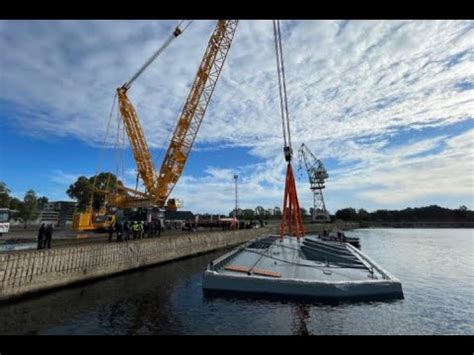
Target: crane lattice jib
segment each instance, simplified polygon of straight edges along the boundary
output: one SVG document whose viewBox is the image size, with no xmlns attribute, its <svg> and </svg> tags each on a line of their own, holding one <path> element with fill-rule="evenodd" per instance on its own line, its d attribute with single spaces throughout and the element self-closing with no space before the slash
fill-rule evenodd
<svg viewBox="0 0 474 355">
<path fill-rule="evenodd" d="M 160 169 L 156 184 L 156 189 L 152 195 L 159 207 L 163 205 L 177 182 L 183 170 L 201 124 L 232 42 L 238 22 L 238 20 L 218 20 L 214 31 L 210 39 L 195 79 L 184 106 Z"/>
<path fill-rule="evenodd" d="M 319 189 L 324 188 L 324 184 L 325 180 L 328 176 L 327 172 L 322 162 L 314 156 L 314 154 L 308 149 L 303 142 L 299 150 L 299 154 L 300 166 L 302 161 L 304 161 L 308 176 L 311 185 L 311 189 Z"/>
<path fill-rule="evenodd" d="M 152 158 L 148 148 L 138 117 L 134 108 L 127 96 L 125 88 L 118 88 L 117 92 L 120 110 L 121 115 L 127 132 L 139 173 L 143 181 L 147 191 L 150 193 L 155 189 L 154 185 L 155 177 L 155 170 Z"/>
</svg>

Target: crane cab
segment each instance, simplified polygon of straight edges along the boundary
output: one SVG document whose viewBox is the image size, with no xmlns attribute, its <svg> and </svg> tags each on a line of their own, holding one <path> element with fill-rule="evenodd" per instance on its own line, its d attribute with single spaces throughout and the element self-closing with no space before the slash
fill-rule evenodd
<svg viewBox="0 0 474 355">
<path fill-rule="evenodd" d="M 183 202 L 177 199 L 168 199 L 167 201 L 166 208 L 167 210 L 176 211 L 178 208 L 182 208 L 183 206 Z"/>
<path fill-rule="evenodd" d="M 87 209 L 85 212 L 75 213 L 73 217 L 73 230 L 78 231 L 89 231 L 102 230 L 106 229 L 115 223 L 116 217 L 112 214 L 108 214 L 106 210 L 102 209 L 98 212 L 94 212 L 93 213 L 91 209 Z"/>
</svg>

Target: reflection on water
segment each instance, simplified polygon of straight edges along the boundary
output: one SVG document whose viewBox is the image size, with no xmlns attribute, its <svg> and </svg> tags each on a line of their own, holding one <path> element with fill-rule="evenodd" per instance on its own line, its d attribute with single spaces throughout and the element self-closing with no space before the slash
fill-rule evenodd
<svg viewBox="0 0 474 355">
<path fill-rule="evenodd" d="M 327 302 L 299 299 L 265 298 L 247 295 L 229 296 L 204 294 L 202 288 L 202 275 L 207 263 L 225 252 L 222 251 L 150 268 L 71 288 L 55 291 L 11 304 L 0 305 L 0 334 L 292 334 L 308 335 L 319 334 L 474 334 L 474 264 L 473 235 L 471 230 L 372 229 L 354 231 L 348 234 L 360 237 L 364 247 L 364 252 L 402 281 L 405 299 Z"/>
<path fill-rule="evenodd" d="M 309 332 L 307 324 L 310 317 L 309 309 L 309 305 L 301 303 L 303 304 L 298 304 L 293 307 L 294 319 L 293 324 L 292 335 L 311 335 L 310 330 Z"/>
<path fill-rule="evenodd" d="M 14 251 L 25 250 L 34 249 L 38 248 L 36 243 L 2 243 L 4 244 L 0 244 L 0 252 Z"/>
</svg>

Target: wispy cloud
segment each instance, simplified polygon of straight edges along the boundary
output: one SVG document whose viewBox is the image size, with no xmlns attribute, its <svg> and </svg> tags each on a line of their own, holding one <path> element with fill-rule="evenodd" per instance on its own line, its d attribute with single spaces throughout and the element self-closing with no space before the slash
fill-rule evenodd
<svg viewBox="0 0 474 355">
<path fill-rule="evenodd" d="M 320 158 L 350 164 L 331 172 L 327 187 L 344 191 L 354 188 L 353 201 L 371 201 L 380 205 L 413 203 L 419 197 L 457 196 L 472 193 L 472 133 L 459 134 L 456 138 L 445 134 L 415 142 L 406 141 L 396 148 L 388 148 L 392 136 L 404 130 L 431 127 L 443 128 L 473 118 L 474 106 L 474 21 L 290 21 L 283 21 L 283 36 L 293 142 L 296 147 L 304 141 Z M 115 88 L 121 85 L 161 43 L 175 25 L 176 21 L 1 21 L 0 41 L 2 77 L 0 98 L 2 105 L 12 107 L 15 113 L 7 124 L 13 127 L 28 127 L 24 134 L 71 136 L 97 146 L 103 138 Z M 196 142 L 200 150 L 242 146 L 264 161 L 256 166 L 234 168 L 242 173 L 242 202 L 273 206 L 281 200 L 284 168 L 271 21 L 241 21 L 227 61 Z M 151 148 L 163 148 L 175 124 L 213 27 L 213 21 L 196 21 L 134 85 L 130 91 Z M 232 208 L 232 171 L 204 165 L 205 177 L 184 176 L 173 193 L 185 195 L 189 206 L 205 209 L 225 207 Z M 304 201 L 310 202 L 309 192 L 300 188 Z"/>
</svg>

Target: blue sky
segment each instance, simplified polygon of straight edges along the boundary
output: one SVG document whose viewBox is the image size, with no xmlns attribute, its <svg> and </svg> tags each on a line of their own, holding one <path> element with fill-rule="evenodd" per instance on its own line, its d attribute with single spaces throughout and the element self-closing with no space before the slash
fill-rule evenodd
<svg viewBox="0 0 474 355">
<path fill-rule="evenodd" d="M 455 208 L 462 204 L 474 209 L 474 21 L 281 21 L 292 136 L 295 151 L 303 141 L 325 164 L 329 174 L 324 195 L 330 212 L 349 206 L 371 210 L 435 204 Z M 21 197 L 29 187 L 53 200 L 68 199 L 65 190 L 80 175 L 92 175 L 96 171 L 115 88 L 123 84 L 171 32 L 178 21 L 0 21 L 0 180 L 5 182 L 15 196 Z M 227 212 L 233 208 L 233 173 L 240 175 L 240 207 L 281 207 L 285 169 L 271 21 L 240 21 L 228 58 L 184 173 L 172 195 L 184 201 L 185 208 L 198 212 Z M 136 108 L 158 169 L 167 143 L 191 84 L 215 21 L 195 21 L 134 84 L 129 95 Z M 309 209 L 313 200 L 306 175 L 297 171 L 299 195 L 302 205 Z M 108 134 L 101 170 L 114 170 L 114 134 Z M 135 184 L 134 160 L 127 146 L 123 178 L 131 187 Z"/>
</svg>

